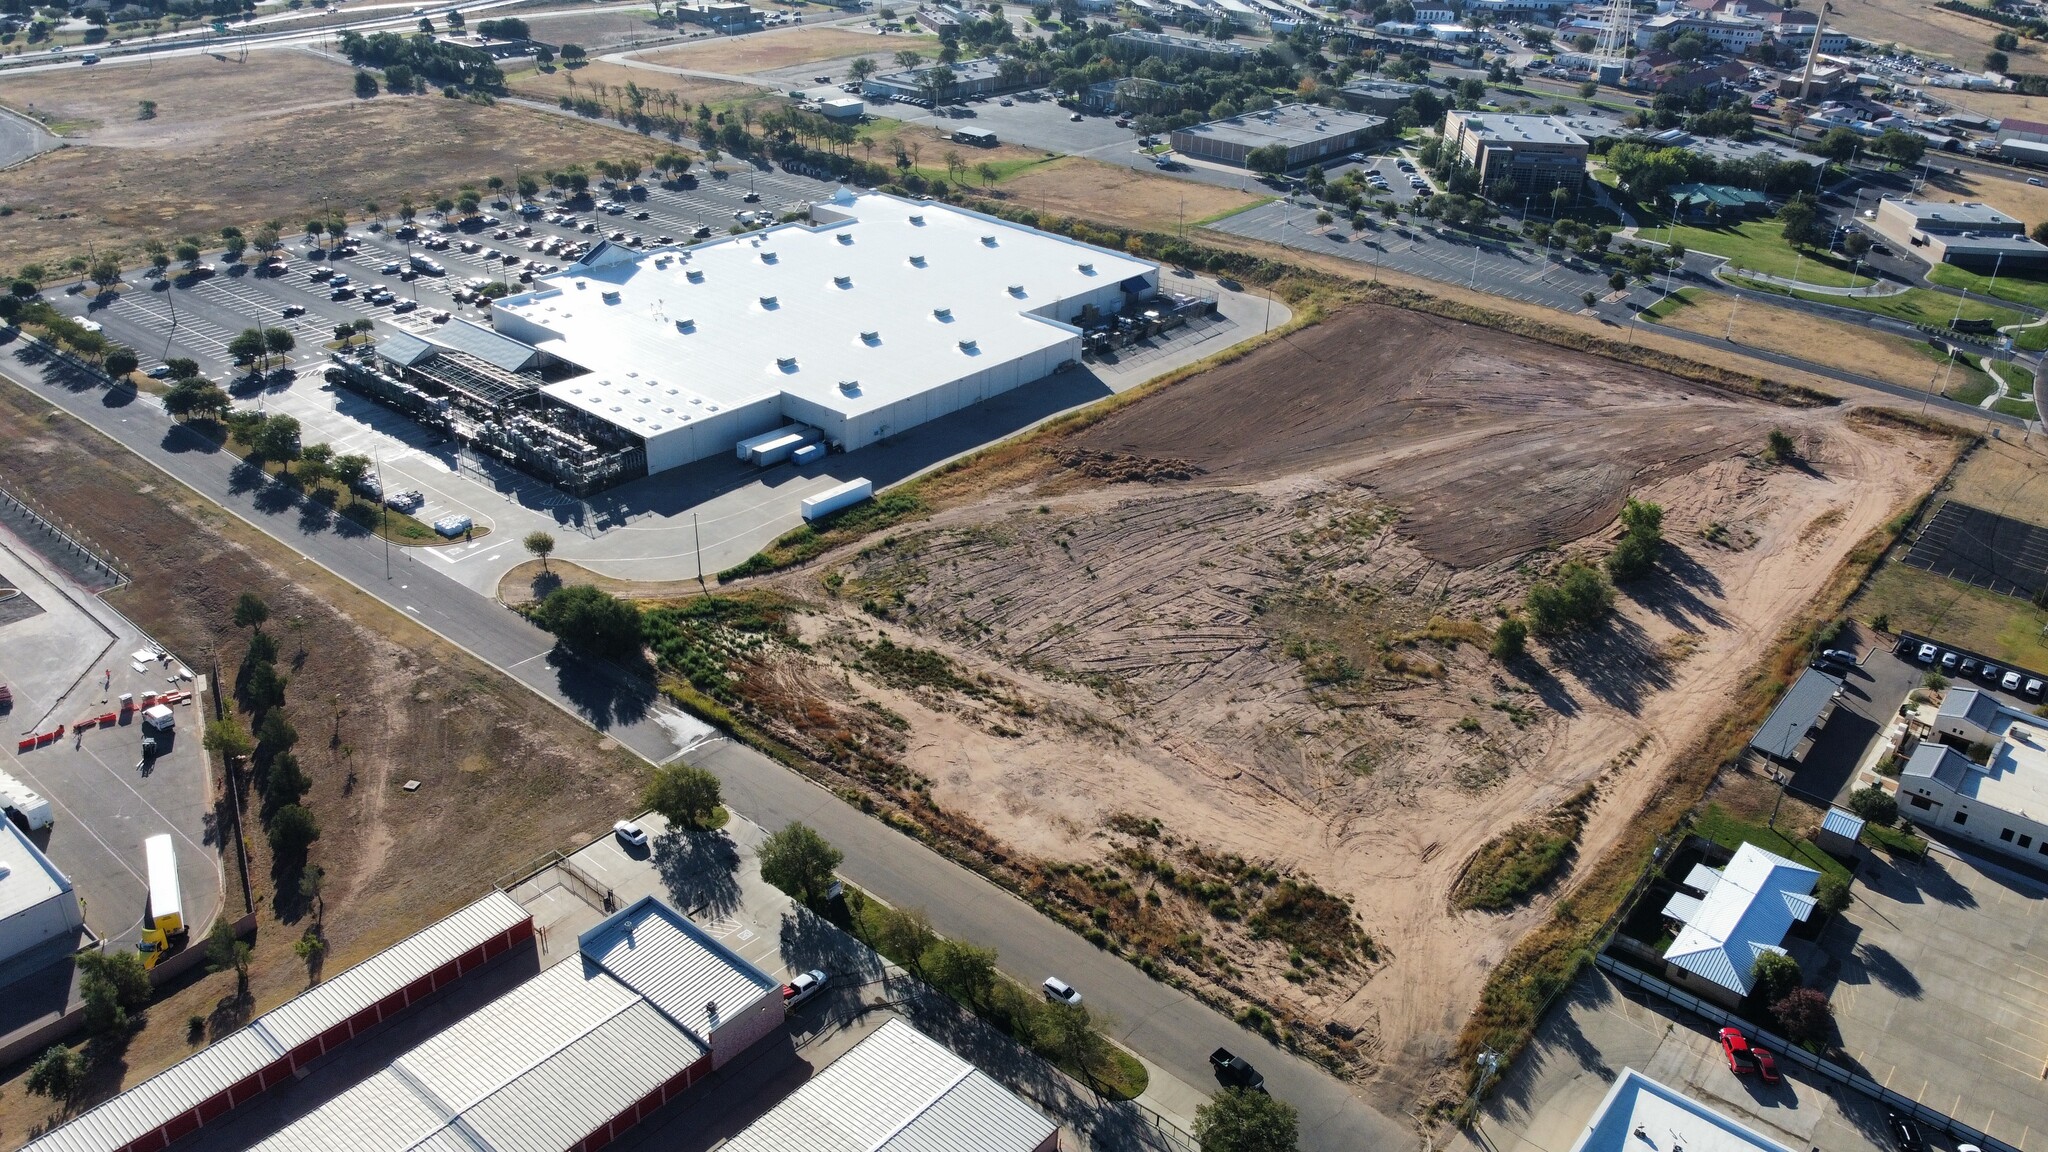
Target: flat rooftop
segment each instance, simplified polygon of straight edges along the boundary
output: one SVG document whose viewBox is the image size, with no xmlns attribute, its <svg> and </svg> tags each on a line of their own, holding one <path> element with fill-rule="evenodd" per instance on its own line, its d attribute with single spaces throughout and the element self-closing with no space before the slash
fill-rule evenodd
<svg viewBox="0 0 2048 1152">
<path fill-rule="evenodd" d="M 1937 224 L 1967 227 L 1973 226 L 1996 225 L 2009 227 L 2019 223 L 2016 219 L 1988 205 L 1975 202 L 1952 203 L 1886 198 L 1884 203 L 1908 214 L 1918 224 Z"/>
<path fill-rule="evenodd" d="M 1586 145 L 1587 140 L 1555 116 L 1473 113 L 1458 113 L 1468 131 L 1486 143 L 1521 144 Z"/>
<path fill-rule="evenodd" d="M 1694 1099 L 1631 1068 L 1624 1068 L 1570 1152 L 1648 1152 L 1649 1148 L 1695 1152 L 1793 1152 L 1785 1146 L 1766 1137 Z M 1649 1144 L 1635 1134 L 1638 1130 L 1649 1135 Z"/>
<path fill-rule="evenodd" d="M 536 281 L 535 291 L 501 300 L 494 310 L 548 330 L 538 347 L 589 372 L 543 387 L 548 396 L 644 436 L 656 435 L 733 407 L 789 393 L 851 417 L 1072 338 L 1070 329 L 1034 312 L 1089 291 L 1155 272 L 1156 266 L 1044 232 L 935 202 L 917 202 L 877 193 L 841 193 L 825 210 L 846 217 L 826 224 L 792 223 L 681 249 L 629 250 L 601 244 L 579 264 Z"/>
<path fill-rule="evenodd" d="M 1111 39 L 1118 42 L 1158 46 L 1181 50 L 1233 56 L 1246 56 L 1252 54 L 1252 50 L 1244 45 L 1231 41 L 1219 41 L 1202 37 L 1157 33 L 1136 29 L 1131 29 L 1114 34 Z"/>
<path fill-rule="evenodd" d="M 1373 129 L 1384 123 L 1384 117 L 1311 105 L 1289 104 L 1262 112 L 1245 114 L 1177 130 L 1256 148 L 1277 144 L 1290 148 L 1335 135 Z"/>
<path fill-rule="evenodd" d="M 6 834 L 0 836 L 0 868 L 4 868 L 4 875 L 0 875 L 0 919 L 11 917 L 72 890 L 72 885 L 11 821 L 0 818 L 7 825 Z"/>
<path fill-rule="evenodd" d="M 1997 738 L 1991 763 L 1984 769 L 1965 772 L 1957 791 L 2002 810 L 2048 823 L 2048 722 L 2002 708 L 1989 731 Z"/>
</svg>

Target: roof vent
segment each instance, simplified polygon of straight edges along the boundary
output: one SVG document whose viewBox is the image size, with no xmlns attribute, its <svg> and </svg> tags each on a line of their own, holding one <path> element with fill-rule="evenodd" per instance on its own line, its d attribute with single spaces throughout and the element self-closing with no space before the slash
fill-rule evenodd
<svg viewBox="0 0 2048 1152">
<path fill-rule="evenodd" d="M 763 263 L 770 264 L 776 264 L 778 259 L 777 254 L 771 251 L 763 251 L 760 255 Z"/>
<path fill-rule="evenodd" d="M 838 242 L 844 245 L 850 245 L 854 243 L 854 238 L 850 233 L 842 232 L 837 235 Z"/>
<path fill-rule="evenodd" d="M 1095 269 L 1092 263 L 1083 262 L 1078 265 L 1078 271 L 1085 275 L 1095 275 Z"/>
<path fill-rule="evenodd" d="M 694 319 L 688 318 L 682 318 L 675 321 L 675 326 L 678 331 L 684 333 L 689 333 L 694 331 L 696 326 Z"/>
<path fill-rule="evenodd" d="M 784 371 L 795 371 L 798 365 L 796 357 L 791 356 L 789 357 L 779 357 L 776 362 L 778 368 Z"/>
<path fill-rule="evenodd" d="M 992 247 L 996 247 L 998 243 L 997 238 L 993 235 L 985 235 L 981 237 L 981 241 L 985 246 Z"/>
<path fill-rule="evenodd" d="M 834 277 L 834 282 L 836 287 L 844 289 L 852 287 L 852 278 L 849 276 L 842 275 Z"/>
<path fill-rule="evenodd" d="M 879 344 L 880 340 L 878 331 L 863 331 L 860 335 L 862 341 L 869 345 L 874 345 Z"/>
<path fill-rule="evenodd" d="M 849 379 L 839 381 L 838 386 L 840 391 L 844 394 L 850 396 L 859 394 L 859 383 L 857 380 Z"/>
<path fill-rule="evenodd" d="M 778 307 L 778 300 L 776 296 L 770 295 L 759 296 L 759 304 L 765 309 L 771 310 Z"/>
<path fill-rule="evenodd" d="M 575 287 L 580 290 L 587 288 L 587 282 L 581 279 L 577 279 L 575 282 Z"/>
<path fill-rule="evenodd" d="M 908 217 L 909 222 L 915 226 L 923 226 L 926 220 L 922 214 L 913 214 Z"/>
<path fill-rule="evenodd" d="M 926 266 L 926 261 L 924 256 L 920 255 L 913 255 L 909 257 L 909 262 L 912 266 L 921 268 Z"/>
<path fill-rule="evenodd" d="M 686 278 L 691 283 L 701 283 L 704 279 L 704 274 L 702 270 L 696 269 L 691 269 L 686 271 Z"/>
<path fill-rule="evenodd" d="M 621 296 L 619 290 L 618 289 L 607 290 L 602 293 L 602 298 L 604 302 L 614 304 L 619 303 Z"/>
<path fill-rule="evenodd" d="M 1008 287 L 1007 291 L 1012 295 L 1020 298 L 1025 295 L 1025 290 L 1023 285 L 1019 284 L 1013 284 Z"/>
<path fill-rule="evenodd" d="M 978 346 L 976 341 L 971 339 L 959 341 L 959 349 L 964 353 L 972 355 L 978 353 Z"/>
<path fill-rule="evenodd" d="M 942 322 L 950 322 L 952 319 L 951 309 L 942 307 L 933 309 L 933 314 L 934 318 Z"/>
</svg>

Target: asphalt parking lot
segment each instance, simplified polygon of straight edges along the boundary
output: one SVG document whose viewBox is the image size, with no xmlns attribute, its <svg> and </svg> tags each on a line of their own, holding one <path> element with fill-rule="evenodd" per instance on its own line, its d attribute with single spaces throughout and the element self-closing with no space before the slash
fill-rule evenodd
<svg viewBox="0 0 2048 1152">
<path fill-rule="evenodd" d="M 1925 669 L 1895 656 L 1881 636 L 1873 645 L 1854 624 L 1851 631 L 1838 642 L 1862 654 L 1860 662 L 1843 677 L 1843 690 L 1835 710 L 1791 780 L 1790 788 L 1820 803 L 1840 803 L 1860 785 L 1856 770 L 1873 742 L 1896 717 L 1908 694 L 1921 683 Z"/>
<path fill-rule="evenodd" d="M 212 789 L 200 741 L 203 713 L 190 705 L 176 707 L 176 729 L 158 740 L 162 753 L 143 771 L 140 724 L 132 714 L 113 726 L 79 730 L 77 721 L 119 709 L 119 695 L 193 688 L 201 682 L 178 677 L 179 670 L 205 671 L 155 655 L 147 638 L 64 575 L 10 530 L 0 526 L 0 582 L 17 587 L 43 611 L 0 625 L 0 682 L 9 685 L 16 700 L 6 718 L 12 738 L 0 744 L 0 767 L 44 795 L 55 808 L 54 825 L 31 836 L 76 887 L 88 927 L 117 950 L 135 947 L 148 895 L 142 841 L 161 832 L 173 835 L 188 924 L 197 938 L 209 927 L 221 903 L 219 848 L 212 824 Z M 59 723 L 67 727 L 63 739 L 23 752 L 16 747 L 21 736 L 54 730 Z M 20 1005 L 0 1007 L 1 1033 Z"/>
<path fill-rule="evenodd" d="M 1842 1046 L 1857 1069 L 1888 1087 L 2025 1150 L 2048 1148 L 2048 1107 L 2040 1090 L 2048 1058 L 2048 886 L 1983 860 L 1935 851 L 1923 862 L 1869 857 L 1859 869 L 1853 905 L 1829 925 L 1818 944 L 1837 971 L 1829 990 Z"/>
</svg>

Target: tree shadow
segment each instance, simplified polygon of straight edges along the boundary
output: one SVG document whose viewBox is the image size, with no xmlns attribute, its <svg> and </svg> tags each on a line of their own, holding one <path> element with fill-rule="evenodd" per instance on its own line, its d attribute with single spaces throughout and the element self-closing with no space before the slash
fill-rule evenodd
<svg viewBox="0 0 2048 1152">
<path fill-rule="evenodd" d="M 1921 861 L 1893 860 L 1886 880 L 1897 882 L 1887 887 L 1903 887 L 1913 894 L 1951 907 L 1974 908 L 1979 902 L 1970 890 L 1950 876 L 1933 855 Z M 1903 899 L 1894 891 L 1886 891 L 1896 899 Z M 1910 903 L 1911 896 L 1902 898 Z"/>
<path fill-rule="evenodd" d="M 530 593 L 535 600 L 545 599 L 549 594 L 563 586 L 562 576 L 549 570 L 533 576 L 530 585 Z"/>
<path fill-rule="evenodd" d="M 324 531 L 332 527 L 336 520 L 332 506 L 331 493 L 329 499 L 324 501 L 316 497 L 302 502 L 299 507 L 298 527 L 302 533 L 313 533 Z"/>
<path fill-rule="evenodd" d="M 1546 707 L 1567 718 L 1574 716 L 1579 712 L 1579 705 L 1566 684 L 1530 657 L 1526 656 L 1503 665 L 1506 671 L 1539 697 Z"/>
<path fill-rule="evenodd" d="M 269 514 L 279 514 L 289 511 L 299 502 L 300 494 L 297 486 L 279 478 L 257 490 L 252 505 L 257 511 Z"/>
<path fill-rule="evenodd" d="M 823 917 L 799 906 L 783 914 L 778 933 L 781 955 L 796 970 L 821 969 L 838 978 L 864 983 L 883 974 L 884 964 L 880 956 Z"/>
<path fill-rule="evenodd" d="M 631 671 L 606 662 L 579 657 L 558 643 L 547 655 L 547 662 L 555 669 L 558 690 L 585 719 L 603 733 L 615 724 L 634 724 L 647 716 L 657 695 L 650 668 L 642 658 Z"/>
<path fill-rule="evenodd" d="M 1566 664 L 1581 684 L 1599 700 L 1632 715 L 1638 714 L 1649 695 L 1670 687 L 1673 680 L 1666 660 L 1640 624 L 1620 615 L 1611 615 L 1603 627 L 1567 636 L 1552 643 L 1552 651 Z"/>
<path fill-rule="evenodd" d="M 674 905 L 694 916 L 702 912 L 721 917 L 740 907 L 740 891 L 737 874 L 741 858 L 732 840 L 723 832 L 672 828 L 652 841 L 651 857 Z"/>
<path fill-rule="evenodd" d="M 1886 949 L 1876 944 L 1864 943 L 1853 953 L 1852 962 L 1859 965 L 1870 979 L 1895 995 L 1912 999 L 1920 998 L 1923 990 L 1921 984 L 1905 965 Z M 1849 965 L 1844 965 L 1845 974 Z"/>
<path fill-rule="evenodd" d="M 191 452 L 213 454 L 223 450 L 226 438 L 226 428 L 217 421 L 209 417 L 174 423 L 159 441 L 159 448 L 168 453 L 177 454 Z"/>
<path fill-rule="evenodd" d="M 251 458 L 245 458 L 232 468 L 229 475 L 229 492 L 238 495 L 247 493 L 269 483 L 268 475 L 258 462 Z"/>
<path fill-rule="evenodd" d="M 253 997 L 237 988 L 217 1000 L 207 1019 L 207 1033 L 211 1041 L 218 1041 L 242 1028 L 252 1017 Z"/>
</svg>

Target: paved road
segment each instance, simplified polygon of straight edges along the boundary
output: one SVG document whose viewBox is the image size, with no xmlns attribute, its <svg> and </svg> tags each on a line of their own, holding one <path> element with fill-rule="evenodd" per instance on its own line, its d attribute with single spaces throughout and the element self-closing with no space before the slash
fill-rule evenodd
<svg viewBox="0 0 2048 1152">
<path fill-rule="evenodd" d="M 998 948 L 1005 970 L 1028 983 L 1058 972 L 1118 1021 L 1118 1035 L 1146 1058 L 1194 1086 L 1211 1083 L 1205 1055 L 1220 1044 L 1251 1053 L 1274 1091 L 1301 1111 L 1303 1148 L 1348 1152 L 1411 1142 L 1408 1126 L 1377 1111 L 1314 1065 L 1262 1044 L 1222 1015 L 1107 955 L 982 879 L 838 801 L 829 792 L 750 748 L 716 740 L 688 754 L 719 775 L 736 810 L 769 828 L 802 817 L 845 851 L 844 875 L 893 903 L 926 907 L 939 931 Z M 655 763 L 678 756 L 677 732 L 702 727 L 653 705 L 645 686 L 605 669 L 559 661 L 551 652 L 551 638 L 516 615 L 462 587 L 404 549 L 387 550 L 374 539 L 304 529 L 295 509 L 260 510 L 261 490 L 236 490 L 232 456 L 214 451 L 169 419 L 149 398 L 108 392 L 91 381 L 68 381 L 23 364 L 19 342 L 0 351 L 0 377 L 63 409 L 303 555 L 306 565 L 326 568 L 523 683 Z"/>
<path fill-rule="evenodd" d="M 5 109 L 0 109 L 0 169 L 8 168 L 58 145 L 57 139 L 31 120 Z"/>
</svg>

